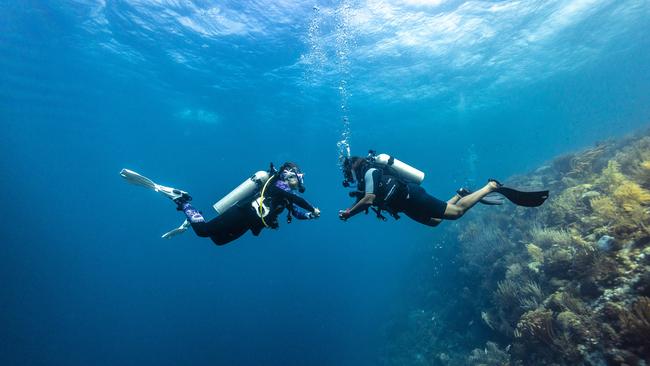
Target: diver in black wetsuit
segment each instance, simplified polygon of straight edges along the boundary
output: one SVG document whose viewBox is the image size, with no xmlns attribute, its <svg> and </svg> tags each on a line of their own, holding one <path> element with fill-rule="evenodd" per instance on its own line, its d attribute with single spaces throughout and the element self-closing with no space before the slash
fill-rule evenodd
<svg viewBox="0 0 650 366">
<path fill-rule="evenodd" d="M 348 209 L 339 211 L 339 218 L 344 221 L 362 211 L 367 211 L 371 206 L 376 211 L 379 218 L 385 219 L 381 214 L 381 210 L 387 210 L 394 218 L 399 218 L 398 213 L 402 212 L 412 219 L 422 224 L 434 227 L 440 224 L 443 219 L 455 220 L 461 217 L 478 202 L 494 205 L 502 204 L 501 200 L 486 196 L 494 192 L 502 194 L 511 201 L 520 205 L 532 207 L 541 205 L 548 196 L 548 191 L 532 192 L 524 192 L 505 187 L 495 179 L 490 179 L 485 186 L 473 193 L 464 188 L 459 189 L 453 197 L 447 201 L 442 201 L 428 194 L 420 185 L 402 180 L 399 176 L 372 164 L 369 158 L 351 157 L 346 159 L 344 166 L 345 186 L 357 181 L 358 191 L 350 195 L 357 197 L 355 205 Z"/>
<path fill-rule="evenodd" d="M 304 191 L 303 175 L 299 168 L 296 164 L 288 162 L 281 166 L 277 173 L 270 178 L 266 185 L 266 189 L 256 195 L 238 203 L 228 209 L 222 214 L 211 220 L 206 222 L 202 214 L 188 202 L 192 199 L 187 193 L 178 198 L 174 199 L 178 210 L 183 211 L 196 234 L 201 237 L 209 237 L 216 245 L 223 245 L 237 239 L 249 230 L 256 236 L 260 234 L 261 230 L 266 227 L 274 229 L 278 228 L 278 217 L 285 208 L 289 210 L 288 222 L 292 216 L 301 219 L 314 219 L 320 217 L 320 211 L 297 194 Z M 262 197 L 262 203 L 261 208 L 259 202 Z"/>
</svg>

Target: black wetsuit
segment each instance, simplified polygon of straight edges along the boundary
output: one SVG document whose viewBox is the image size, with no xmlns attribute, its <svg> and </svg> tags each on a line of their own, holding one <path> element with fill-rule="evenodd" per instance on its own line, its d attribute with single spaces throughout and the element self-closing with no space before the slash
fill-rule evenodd
<svg viewBox="0 0 650 366">
<path fill-rule="evenodd" d="M 371 193 L 376 195 L 374 205 L 393 213 L 403 212 L 412 219 L 420 223 L 429 224 L 431 218 L 439 219 L 443 218 L 447 203 L 436 198 L 430 195 L 419 185 L 412 183 L 405 183 L 393 176 L 388 174 L 384 174 L 381 170 L 374 168 L 369 168 L 364 175 L 364 181 L 360 185 L 365 188 L 365 194 Z"/>
<path fill-rule="evenodd" d="M 196 234 L 201 237 L 210 237 L 213 242 L 218 245 L 224 245 L 242 236 L 246 231 L 251 230 L 252 234 L 257 236 L 265 226 L 261 219 L 257 214 L 255 209 L 251 205 L 254 200 L 260 196 L 258 195 L 249 199 L 239 202 L 227 210 L 222 214 L 207 222 L 191 222 L 191 225 Z M 270 212 L 264 219 L 267 225 L 272 228 L 278 228 L 278 215 L 286 208 L 290 209 L 290 214 L 299 219 L 304 219 L 312 217 L 305 214 L 295 207 L 296 206 L 309 212 L 314 213 L 314 207 L 308 203 L 305 199 L 291 192 L 278 187 L 279 183 L 275 181 L 268 186 L 265 192 L 265 204 L 269 206 Z"/>
</svg>

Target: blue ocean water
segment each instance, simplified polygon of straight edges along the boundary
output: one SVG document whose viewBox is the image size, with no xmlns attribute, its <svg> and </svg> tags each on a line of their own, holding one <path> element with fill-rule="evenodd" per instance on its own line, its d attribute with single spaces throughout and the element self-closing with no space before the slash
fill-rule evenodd
<svg viewBox="0 0 650 366">
<path fill-rule="evenodd" d="M 489 177 L 503 178 L 535 169 L 555 156 L 646 127 L 650 117 L 650 3 L 644 0 L 500 1 L 409 0 L 397 1 L 124 1 L 76 0 L 72 1 L 0 1 L 0 148 L 1 188 L 4 195 L 0 275 L 0 363 L 4 365 L 181 365 L 375 365 L 386 347 L 385 329 L 413 286 L 410 266 L 425 247 L 440 246 L 440 276 L 429 280 L 454 285 L 444 258 L 454 250 L 454 242 L 441 242 L 446 226 L 431 229 L 406 220 L 384 222 L 362 215 L 343 224 L 335 213 L 351 203 L 341 184 L 338 156 L 341 146 L 361 156 L 371 148 L 394 155 L 428 173 L 423 186 L 436 197 L 447 198 L 461 185 L 478 187 Z M 219 247 L 190 233 L 167 241 L 159 236 L 183 220 L 171 202 L 149 191 L 125 183 L 118 174 L 121 168 L 134 169 L 160 182 L 190 191 L 198 208 L 210 213 L 212 203 L 255 171 L 289 160 L 297 161 L 306 173 L 306 198 L 324 213 L 318 221 L 297 222 Z"/>
</svg>

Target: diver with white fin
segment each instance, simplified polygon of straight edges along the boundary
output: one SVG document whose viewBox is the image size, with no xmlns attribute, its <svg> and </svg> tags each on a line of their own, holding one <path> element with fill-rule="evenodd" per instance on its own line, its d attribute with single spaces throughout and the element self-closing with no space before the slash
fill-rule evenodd
<svg viewBox="0 0 650 366">
<path fill-rule="evenodd" d="M 438 225 L 444 220 L 455 220 L 461 217 L 478 202 L 492 206 L 503 204 L 503 198 L 494 194 L 499 194 L 517 205 L 531 207 L 540 206 L 548 197 L 549 191 L 525 192 L 506 187 L 496 180 L 490 178 L 485 186 L 474 192 L 466 188 L 460 188 L 452 198 L 445 202 L 428 194 L 420 185 L 424 178 L 424 173 L 386 154 L 377 154 L 371 150 L 366 158 L 360 157 L 346 157 L 343 163 L 344 187 L 357 183 L 357 190 L 349 195 L 356 198 L 355 204 L 350 208 L 339 211 L 338 217 L 344 221 L 361 212 L 367 212 L 371 207 L 380 219 L 386 220 L 381 211 L 385 211 L 398 220 L 400 213 L 404 213 L 412 219 L 422 224 L 434 227 Z"/>
<path fill-rule="evenodd" d="M 286 208 L 288 211 L 287 222 L 291 222 L 292 217 L 299 219 L 317 219 L 320 215 L 320 211 L 298 195 L 305 191 L 303 174 L 298 166 L 291 162 L 285 162 L 278 171 L 271 165 L 269 172 L 259 171 L 212 206 L 219 216 L 207 222 L 202 214 L 190 204 L 192 198 L 187 192 L 177 189 L 160 185 L 145 177 L 131 170 L 123 169 L 120 173 L 128 182 L 148 188 L 161 193 L 176 203 L 177 209 L 185 214 L 186 220 L 182 225 L 163 235 L 163 238 L 170 238 L 183 232 L 190 226 L 199 237 L 209 237 L 216 245 L 224 245 L 239 238 L 249 230 L 257 237 L 264 228 L 279 228 L 278 217 Z"/>
</svg>

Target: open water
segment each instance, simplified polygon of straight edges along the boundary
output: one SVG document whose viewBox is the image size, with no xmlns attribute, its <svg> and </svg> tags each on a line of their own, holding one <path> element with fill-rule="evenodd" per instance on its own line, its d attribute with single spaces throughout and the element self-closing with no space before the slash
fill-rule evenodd
<svg viewBox="0 0 650 366">
<path fill-rule="evenodd" d="M 583 148 L 600 140 L 646 127 L 650 117 L 650 3 L 646 0 L 496 1 L 416 0 L 301 1 L 125 0 L 0 1 L 0 188 L 3 195 L 0 255 L 0 365 L 379 365 L 387 341 L 386 326 L 405 305 L 412 284 L 411 265 L 425 247 L 440 246 L 438 281 L 454 284 L 445 274 L 446 256 L 455 245 L 439 241 L 446 225 L 431 229 L 407 220 L 380 222 L 371 215 L 340 222 L 336 213 L 352 203 L 342 187 L 338 159 L 341 154 L 365 155 L 368 149 L 389 153 L 428 173 L 423 185 L 434 196 L 447 199 L 461 184 L 476 188 L 490 177 L 503 178 L 533 170 L 559 154 Z M 306 198 L 323 212 L 319 221 L 295 222 L 219 247 L 190 233 L 166 241 L 159 236 L 183 221 L 171 202 L 154 193 L 125 183 L 118 174 L 122 167 L 136 170 L 162 183 L 190 191 L 196 205 L 212 218 L 210 205 L 254 172 L 288 160 L 296 161 L 306 173 Z"/>
</svg>

